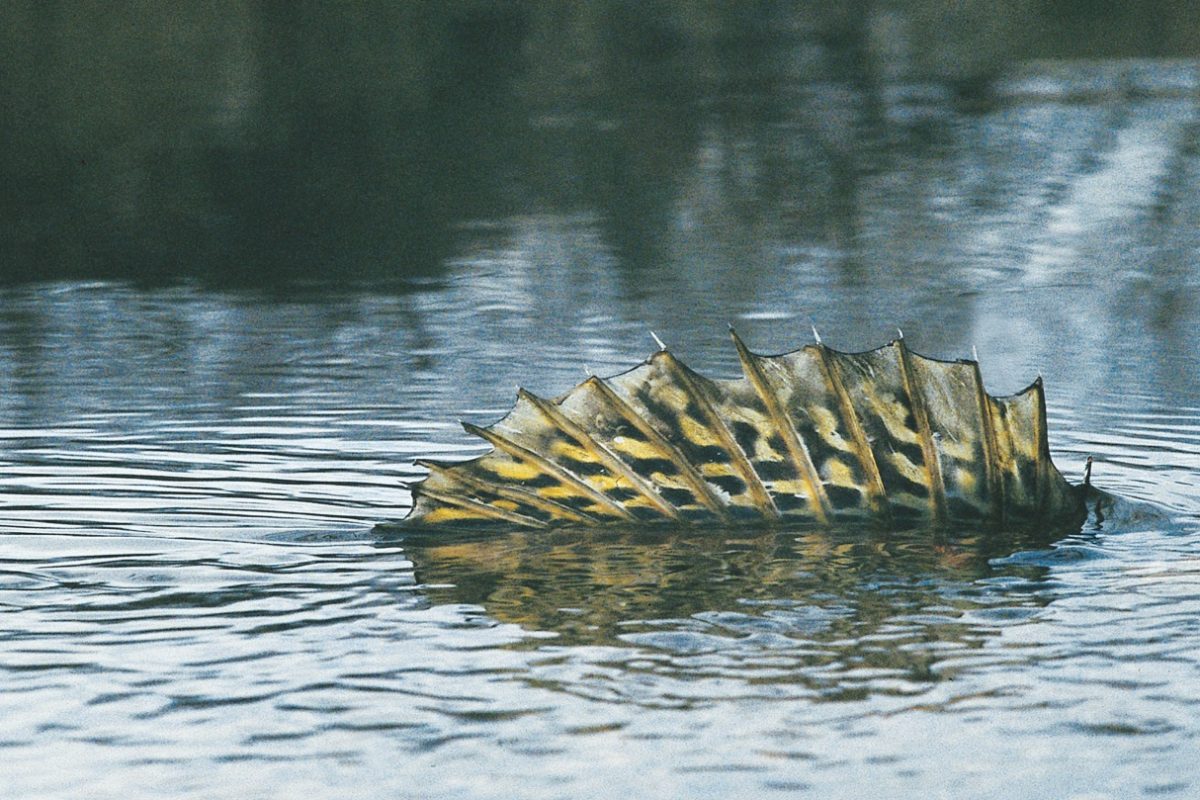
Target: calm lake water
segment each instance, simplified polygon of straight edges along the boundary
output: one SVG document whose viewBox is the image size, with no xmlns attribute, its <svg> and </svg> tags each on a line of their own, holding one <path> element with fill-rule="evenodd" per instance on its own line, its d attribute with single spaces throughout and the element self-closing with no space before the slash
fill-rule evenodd
<svg viewBox="0 0 1200 800">
<path fill-rule="evenodd" d="M 1182 798 L 1200 796 L 1200 383 L 1200 68 L 1192 62 L 1038 63 L 1017 73 L 985 107 L 964 108 L 929 86 L 899 84 L 878 95 L 837 83 L 765 89 L 749 81 L 692 102 L 685 141 L 640 108 L 550 110 L 509 124 L 537 144 L 539 179 L 568 197 L 454 222 L 440 235 L 437 267 L 391 283 L 229 291 L 198 283 L 52 282 L 0 287 L 0 784 L 4 797 L 405 798 L 765 797 Z M 553 396 L 594 372 L 615 373 L 650 355 L 652 329 L 692 366 L 716 377 L 737 374 L 728 321 L 759 352 L 778 352 L 809 342 L 814 321 L 829 345 L 851 351 L 883 344 L 902 328 L 913 350 L 942 358 L 979 354 L 991 392 L 1007 394 L 1046 377 L 1054 460 L 1073 481 L 1094 454 L 1097 484 L 1131 501 L 1118 516 L 1070 535 L 819 532 L 570 533 L 411 537 L 393 524 L 407 512 L 414 457 L 461 458 L 481 451 L 456 421 L 491 422 L 509 407 L 517 384 Z M 579 174 L 575 160 L 596 147 L 605 176 Z M 501 170 L 484 191 L 517 191 Z"/>
</svg>

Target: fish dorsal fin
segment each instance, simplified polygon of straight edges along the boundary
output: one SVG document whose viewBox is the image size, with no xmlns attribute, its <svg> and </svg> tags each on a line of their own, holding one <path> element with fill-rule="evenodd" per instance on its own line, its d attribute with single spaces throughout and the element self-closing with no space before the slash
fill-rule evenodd
<svg viewBox="0 0 1200 800">
<path fill-rule="evenodd" d="M 485 428 L 466 424 L 466 429 L 494 446 L 490 453 L 458 464 L 423 462 L 431 474 L 415 488 L 409 525 L 497 524 L 536 529 L 566 525 L 727 523 L 757 520 L 828 524 L 843 520 L 873 519 L 883 524 L 1058 517 L 1076 513 L 1077 495 L 1051 462 L 1046 435 L 1045 397 L 1041 379 L 1015 395 L 997 398 L 986 393 L 977 361 L 940 361 L 911 352 L 902 338 L 870 352 L 842 353 L 819 343 L 776 356 L 756 355 L 732 332 L 744 375 L 735 380 L 712 380 L 695 373 L 664 347 L 641 365 L 608 379 L 592 376 L 559 398 L 547 399 L 519 390 L 517 403 L 504 418 Z"/>
</svg>

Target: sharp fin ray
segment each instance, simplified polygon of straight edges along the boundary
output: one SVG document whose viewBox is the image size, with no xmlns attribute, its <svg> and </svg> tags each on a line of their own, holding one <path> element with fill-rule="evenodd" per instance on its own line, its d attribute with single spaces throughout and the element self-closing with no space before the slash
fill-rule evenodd
<svg viewBox="0 0 1200 800">
<path fill-rule="evenodd" d="M 471 498 L 455 495 L 451 495 L 426 488 L 421 488 L 421 495 L 444 505 L 466 509 L 486 518 L 516 524 L 524 527 L 537 528 L 544 528 L 549 527 L 540 521 L 518 513 L 498 508 Z"/>
<path fill-rule="evenodd" d="M 757 473 L 753 468 L 724 421 L 716 411 L 711 401 L 689 370 L 668 351 L 662 351 L 655 355 L 655 359 L 661 359 L 668 370 L 675 378 L 704 417 L 710 431 L 728 454 L 734 467 L 747 487 L 757 509 L 768 518 L 779 518 L 779 512 Z"/>
<path fill-rule="evenodd" d="M 572 487 L 612 515 L 621 519 L 633 521 L 634 517 L 629 511 L 589 485 L 580 478 L 545 457 L 522 446 L 493 431 L 467 423 L 463 423 L 465 429 L 515 458 L 534 465 L 542 472 L 556 478 L 562 483 Z"/>
<path fill-rule="evenodd" d="M 830 390 L 836 399 L 839 416 L 849 434 L 851 443 L 865 478 L 865 493 L 872 512 L 881 517 L 889 517 L 887 497 L 878 465 L 853 403 L 850 398 L 835 360 L 831 358 L 829 348 L 819 342 L 816 347 L 821 372 Z"/>
<path fill-rule="evenodd" d="M 708 510 L 722 519 L 728 519 L 728 514 L 723 504 L 703 478 L 681 453 L 678 448 L 664 437 L 606 383 L 598 378 L 594 378 L 589 382 L 600 398 L 622 418 L 669 458 L 685 481 L 689 484 L 698 499 Z"/>
<path fill-rule="evenodd" d="M 626 483 L 658 510 L 665 517 L 676 521 L 679 517 L 678 510 L 664 499 L 626 464 L 611 451 L 565 415 L 552 403 L 531 393 L 521 390 L 521 396 L 528 401 L 544 415 L 550 423 L 582 446 L 617 477 Z"/>
<path fill-rule="evenodd" d="M 440 476 L 452 485 L 457 484 L 468 489 L 493 495 L 532 508 L 539 509 L 552 518 L 579 523 L 595 523 L 599 520 L 584 513 L 538 495 L 529 491 L 483 479 L 470 473 L 460 465 L 445 465 L 418 458 L 415 463 Z"/>
<path fill-rule="evenodd" d="M 994 519 L 1002 522 L 1007 505 L 1005 495 L 1005 486 L 1001 471 L 999 456 L 1000 447 L 996 432 L 996 424 L 993 408 L 994 404 L 985 391 L 980 367 L 976 358 L 972 363 L 975 393 L 979 406 L 985 462 L 984 467 L 988 488 L 990 513 Z"/>
<path fill-rule="evenodd" d="M 946 498 L 945 489 L 942 479 L 937 448 L 934 442 L 925 402 L 911 362 L 911 357 L 902 335 L 893 343 L 896 350 L 903 385 L 916 425 L 924 462 L 924 474 L 928 483 L 931 516 L 935 522 L 943 522 L 946 517 Z"/>
<path fill-rule="evenodd" d="M 764 406 L 777 433 L 783 441 L 790 457 L 808 492 L 808 502 L 811 513 L 820 522 L 827 522 L 832 512 L 829 500 L 808 450 L 792 423 L 781 407 L 779 401 L 755 355 L 751 353 L 731 326 L 730 333 L 741 361 L 744 374 L 754 388 Z"/>
</svg>

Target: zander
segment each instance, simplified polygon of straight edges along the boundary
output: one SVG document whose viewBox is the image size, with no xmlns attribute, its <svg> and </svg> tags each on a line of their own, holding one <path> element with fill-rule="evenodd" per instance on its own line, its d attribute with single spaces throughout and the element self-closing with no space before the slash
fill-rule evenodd
<svg viewBox="0 0 1200 800">
<path fill-rule="evenodd" d="M 495 448 L 481 457 L 458 463 L 417 461 L 431 473 L 413 488 L 414 503 L 405 525 L 427 527 L 497 523 L 527 528 L 622 523 L 626 525 L 770 522 L 825 524 L 873 519 L 885 525 L 982 521 L 1078 524 L 1086 517 L 1087 488 L 1069 485 L 1051 460 L 1047 439 L 1045 399 L 1041 378 L 1014 396 L 987 395 L 976 360 L 941 361 L 910 352 L 902 337 L 867 353 L 843 353 L 818 343 L 776 357 L 753 354 L 731 329 L 745 377 L 713 381 L 694 372 L 663 347 L 640 366 L 610 378 L 591 377 L 557 399 L 544 399 L 520 389 L 515 407 L 487 429 L 464 423 L 465 428 Z"/>
</svg>

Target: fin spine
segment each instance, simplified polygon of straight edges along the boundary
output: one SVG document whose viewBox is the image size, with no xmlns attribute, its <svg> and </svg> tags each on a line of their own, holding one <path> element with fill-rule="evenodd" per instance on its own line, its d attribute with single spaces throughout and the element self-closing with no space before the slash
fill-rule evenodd
<svg viewBox="0 0 1200 800">
<path fill-rule="evenodd" d="M 490 518 L 512 523 L 531 528 L 543 529 L 549 526 L 540 521 L 518 513 L 504 510 L 470 498 L 447 495 L 437 491 L 421 488 L 419 494 L 447 506 L 456 507 L 471 510 Z"/>
<path fill-rule="evenodd" d="M 588 381 L 607 404 L 657 447 L 669 455 L 683 478 L 692 488 L 703 505 L 723 520 L 729 519 L 726 509 L 707 483 L 677 448 L 664 437 L 603 380 L 597 377 L 591 377 Z"/>
<path fill-rule="evenodd" d="M 994 520 L 1003 521 L 1007 508 L 1005 487 L 999 460 L 999 446 L 993 416 L 992 403 L 984 387 L 980 365 L 977 360 L 972 362 L 975 387 L 981 422 L 984 454 L 985 470 L 989 499 L 989 513 Z"/>
<path fill-rule="evenodd" d="M 923 396 L 912 366 L 911 356 L 902 337 L 893 343 L 896 350 L 904 389 L 907 395 L 916 424 L 925 463 L 925 471 L 929 481 L 929 492 L 931 517 L 935 523 L 943 523 L 946 518 L 946 504 L 945 489 L 941 475 L 938 452 L 933 437 Z"/>
<path fill-rule="evenodd" d="M 557 517 L 565 518 L 573 522 L 586 523 L 597 523 L 596 519 L 584 513 L 518 488 L 494 483 L 472 475 L 464 471 L 423 459 L 417 459 L 414 463 L 440 475 L 447 480 L 478 491 L 488 492 L 505 499 L 539 509 Z"/>
<path fill-rule="evenodd" d="M 868 502 L 873 512 L 881 517 L 890 518 L 890 507 L 880 471 L 857 412 L 841 377 L 840 368 L 835 359 L 830 357 L 831 351 L 826 345 L 818 343 L 815 347 L 819 355 L 819 364 L 828 386 L 836 398 L 842 421 L 850 435 L 852 445 L 866 479 L 865 485 Z"/>
<path fill-rule="evenodd" d="M 808 506 L 819 523 L 826 523 L 832 512 L 829 500 L 809 452 L 790 419 L 783 411 L 755 355 L 751 353 L 734 330 L 730 327 L 730 333 L 746 376 L 763 403 L 774 426 L 784 442 L 790 457 L 808 491 Z"/>
<path fill-rule="evenodd" d="M 1033 384 L 1035 397 L 1034 416 L 1034 428 L 1036 463 L 1036 484 L 1035 503 L 1039 514 L 1044 513 L 1049 500 L 1050 493 L 1049 456 L 1046 403 L 1043 383 L 1039 375 Z"/>
<path fill-rule="evenodd" d="M 607 448 L 564 414 L 550 402 L 521 388 L 518 394 L 529 402 L 556 428 L 570 437 L 600 461 L 616 477 L 627 482 L 665 516 L 673 520 L 679 520 L 679 510 L 666 501 L 626 464 Z"/>
<path fill-rule="evenodd" d="M 468 432 L 478 436 L 509 455 L 531 464 L 578 490 L 599 505 L 608 510 L 615 516 L 631 522 L 634 518 L 629 511 L 587 484 L 578 477 L 542 456 L 508 439 L 494 431 L 464 422 L 463 426 Z"/>
<path fill-rule="evenodd" d="M 664 350 L 655 356 L 666 361 L 668 368 L 681 384 L 707 418 L 710 426 L 730 456 L 746 484 L 758 508 L 771 518 L 779 518 L 779 511 L 744 453 L 700 386 L 692 379 L 688 369 L 668 351 Z"/>
</svg>

